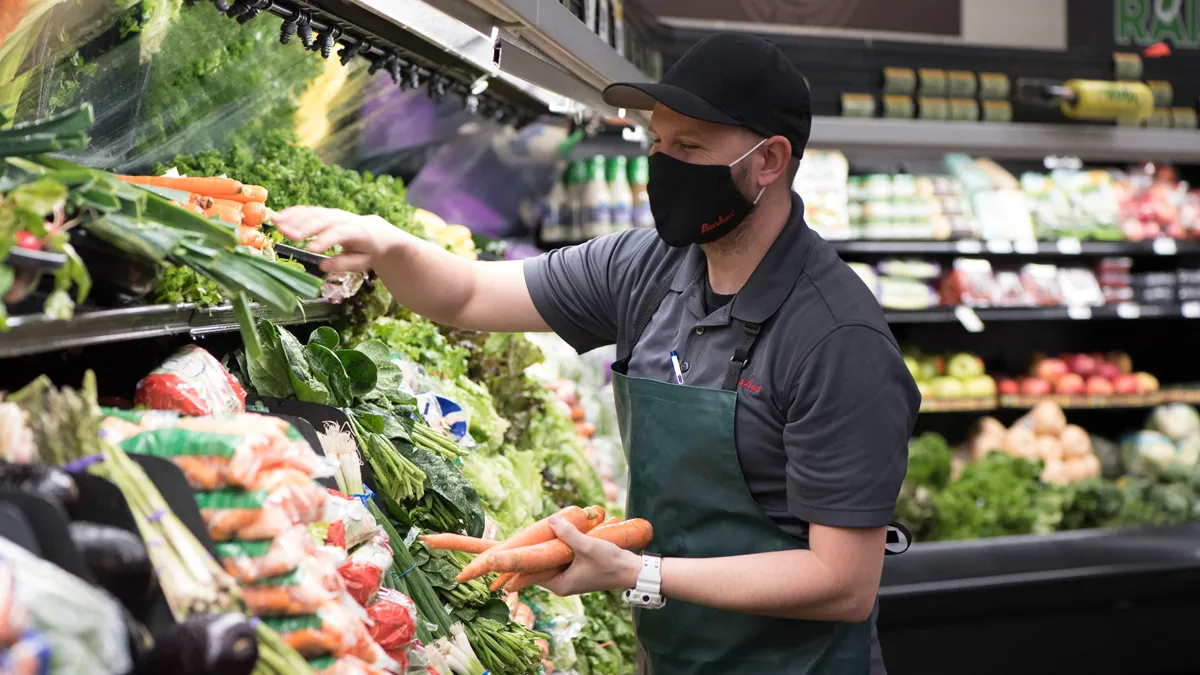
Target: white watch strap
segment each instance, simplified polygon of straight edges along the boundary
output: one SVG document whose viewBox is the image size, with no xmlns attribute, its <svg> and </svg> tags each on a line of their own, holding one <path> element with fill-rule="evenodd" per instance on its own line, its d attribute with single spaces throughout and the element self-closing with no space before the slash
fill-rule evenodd
<svg viewBox="0 0 1200 675">
<path fill-rule="evenodd" d="M 654 595 L 661 595 L 661 558 L 653 554 L 643 554 L 642 559 L 642 568 L 638 578 L 635 590 L 639 592 Z"/>
</svg>

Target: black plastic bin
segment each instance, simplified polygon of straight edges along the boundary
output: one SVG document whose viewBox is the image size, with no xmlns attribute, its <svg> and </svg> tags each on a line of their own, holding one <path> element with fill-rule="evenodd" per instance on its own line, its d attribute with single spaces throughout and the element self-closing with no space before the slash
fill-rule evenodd
<svg viewBox="0 0 1200 675">
<path fill-rule="evenodd" d="M 1163 528 L 1087 531 L 914 545 L 906 554 L 886 560 L 880 594 L 879 634 L 889 675 L 1025 675 L 1083 673 L 1090 675 L 1164 675 L 1200 673 L 1200 653 L 1196 639 L 1196 618 L 1200 611 L 1200 523 Z"/>
</svg>

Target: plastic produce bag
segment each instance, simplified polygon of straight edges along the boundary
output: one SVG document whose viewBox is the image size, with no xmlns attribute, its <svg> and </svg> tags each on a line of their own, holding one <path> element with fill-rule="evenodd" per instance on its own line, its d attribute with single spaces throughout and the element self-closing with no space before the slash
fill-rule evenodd
<svg viewBox="0 0 1200 675">
<path fill-rule="evenodd" d="M 345 587 L 335 568 L 319 557 L 309 556 L 292 572 L 283 575 L 261 579 L 251 584 L 242 587 L 242 594 L 250 613 L 257 616 L 296 616 L 314 613 L 327 603 L 336 602 Z"/>
<path fill-rule="evenodd" d="M 304 526 L 298 525 L 287 530 L 271 540 L 253 541 L 227 541 L 216 544 L 216 549 L 226 572 L 242 583 L 249 583 L 268 577 L 283 575 L 295 569 L 306 556 L 312 554 L 315 549 Z"/>
<path fill-rule="evenodd" d="M 367 608 L 368 616 L 372 623 L 369 627 L 370 636 L 393 658 L 399 661 L 413 643 L 416 633 L 418 615 L 415 605 L 411 599 L 399 591 L 385 588 L 379 590 L 376 601 Z"/>
<path fill-rule="evenodd" d="M 388 536 L 380 529 L 372 540 L 359 546 L 351 552 L 347 559 L 337 570 L 345 581 L 347 590 L 358 603 L 364 606 L 368 605 L 379 590 L 384 573 L 392 567 L 393 555 Z"/>
<path fill-rule="evenodd" d="M 206 350 L 194 345 L 187 345 L 178 351 L 138 383 L 135 398 L 135 405 L 155 409 L 173 410 L 190 415 L 215 415 L 245 412 L 246 393 L 236 379 Z"/>
<path fill-rule="evenodd" d="M 374 666 L 357 657 L 348 655 L 337 659 L 327 666 L 322 667 L 324 663 L 317 663 L 318 667 L 313 669 L 320 675 L 386 675 L 389 671 Z M 391 672 L 404 673 L 403 669 Z M 402 663 L 401 668 L 405 668 Z"/>
<path fill-rule="evenodd" d="M 278 504 L 268 503 L 268 493 L 261 491 L 217 490 L 195 493 L 196 501 L 213 542 L 228 541 L 232 539 L 253 540 L 271 539 L 281 534 L 296 524 L 289 515 L 288 510 Z"/>
<path fill-rule="evenodd" d="M 266 624 L 280 634 L 284 641 L 299 653 L 308 658 L 332 654 L 336 657 L 353 655 L 369 663 L 375 663 L 381 652 L 372 639 L 364 623 L 338 604 L 330 603 L 319 608 L 315 613 L 297 617 L 273 618 L 268 617 L 263 619 Z"/>
<path fill-rule="evenodd" d="M 133 666 L 128 649 L 129 642 L 120 607 L 111 596 L 5 539 L 0 538 L 0 560 L 12 570 L 0 589 L 0 620 L 6 630 L 19 624 L 22 610 L 27 614 L 29 626 L 40 634 L 50 646 L 58 672 L 80 673 L 85 675 L 129 672 Z M 32 643 L 26 646 L 36 653 L 41 651 Z"/>
<path fill-rule="evenodd" d="M 349 550 L 372 539 L 379 530 L 378 524 L 361 500 L 347 496 L 336 490 L 328 489 L 329 498 L 325 503 L 325 512 L 322 520 L 332 523 L 340 522 L 344 527 L 344 540 L 326 542 Z"/>
</svg>

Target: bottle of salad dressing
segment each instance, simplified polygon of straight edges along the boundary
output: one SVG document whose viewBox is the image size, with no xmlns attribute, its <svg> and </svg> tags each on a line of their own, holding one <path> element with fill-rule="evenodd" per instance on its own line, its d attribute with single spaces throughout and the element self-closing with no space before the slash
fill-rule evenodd
<svg viewBox="0 0 1200 675">
<path fill-rule="evenodd" d="M 583 195 L 584 210 L 587 214 L 585 232 L 585 237 L 589 239 L 603 236 L 611 232 L 611 198 L 606 178 L 606 165 L 605 158 L 601 155 L 595 155 L 588 166 L 588 179 Z"/>
</svg>

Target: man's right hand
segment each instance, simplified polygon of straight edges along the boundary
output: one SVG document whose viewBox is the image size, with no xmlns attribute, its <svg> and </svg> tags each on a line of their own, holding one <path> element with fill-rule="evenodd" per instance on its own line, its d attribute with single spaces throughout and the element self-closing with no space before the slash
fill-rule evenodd
<svg viewBox="0 0 1200 675">
<path fill-rule="evenodd" d="M 313 237 L 306 247 L 310 252 L 321 253 L 337 245 L 342 246 L 342 252 L 322 262 L 321 269 L 326 272 L 358 272 L 376 268 L 385 257 L 408 240 L 416 241 L 415 237 L 401 230 L 378 216 L 361 216 L 337 209 L 307 206 L 297 206 L 275 213 L 271 220 L 283 235 L 296 242 Z"/>
<path fill-rule="evenodd" d="M 472 261 L 456 256 L 436 244 L 422 240 L 394 226 L 378 216 L 361 216 L 334 209 L 298 205 L 273 214 L 271 220 L 282 234 L 295 241 L 313 238 L 306 248 L 318 254 L 340 244 L 342 253 L 322 261 L 321 269 L 326 272 L 361 272 L 373 269 L 398 302 L 421 315 L 443 324 L 476 330 L 498 332 L 548 331 L 549 327 L 535 308 L 527 286 L 521 261 Z"/>
</svg>

